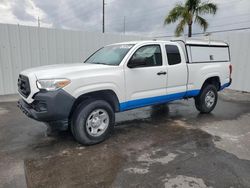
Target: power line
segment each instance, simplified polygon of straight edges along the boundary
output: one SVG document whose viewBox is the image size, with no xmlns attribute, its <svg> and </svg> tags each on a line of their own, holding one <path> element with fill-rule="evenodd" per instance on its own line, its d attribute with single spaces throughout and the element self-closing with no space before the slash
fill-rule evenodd
<svg viewBox="0 0 250 188">
<path fill-rule="evenodd" d="M 238 28 L 223 30 L 219 30 L 209 31 L 206 33 L 217 33 L 226 32 L 237 31 L 246 30 L 250 29 L 250 27 L 244 27 L 240 28 Z M 194 33 L 193 35 L 196 35 L 205 34 L 202 32 L 198 33 Z"/>
<path fill-rule="evenodd" d="M 221 16 L 215 15 L 213 18 L 213 19 L 216 18 L 216 22 L 219 21 L 220 21 L 220 19 L 234 18 L 237 17 L 246 16 L 250 16 L 250 13 L 245 13 L 243 14 L 238 14 L 227 16 Z M 113 23 L 122 22 L 122 18 L 117 18 L 115 19 L 109 19 L 109 22 L 112 22 L 113 25 Z M 151 13 L 153 14 L 149 14 L 147 12 L 147 15 L 150 15 L 150 19 L 152 16 L 159 16 L 159 14 L 154 14 L 156 12 Z M 134 19 L 134 14 L 132 15 L 131 15 L 126 16 Z M 140 17 L 140 21 L 142 19 L 145 19 L 145 17 Z M 144 15 L 142 14 L 141 14 L 142 16 Z M 132 20 L 135 21 L 137 20 Z M 162 13 L 163 15 L 163 12 Z M 165 15 L 165 12 L 164 13 Z"/>
<path fill-rule="evenodd" d="M 218 25 L 213 25 L 209 26 L 209 28 L 213 28 L 226 26 L 238 24 L 250 23 L 250 20 L 248 21 L 237 22 L 225 24 L 220 25 L 222 24 Z"/>
<path fill-rule="evenodd" d="M 240 28 L 230 29 L 225 30 L 221 30 L 207 31 L 207 33 L 214 33 L 229 32 L 234 31 L 249 30 L 250 28 L 250 27 L 244 27 Z M 174 37 L 174 35 L 166 35 L 164 36 L 156 36 L 153 38 L 161 38 L 170 37 Z M 205 33 L 203 32 L 198 32 L 196 33 L 191 34 L 193 35 L 200 35 Z"/>
<path fill-rule="evenodd" d="M 215 24 L 217 25 L 210 24 L 209 28 L 219 27 L 231 25 L 238 24 L 250 23 L 250 20 L 244 20 L 246 21 L 234 22 L 223 24 Z M 141 23 L 141 22 L 140 20 L 142 19 L 139 19 L 137 20 L 127 21 L 128 24 L 135 23 L 133 24 Z M 112 25 L 121 26 L 123 24 L 122 19 L 118 24 L 110 23 L 106 24 L 108 25 Z M 153 17 L 149 17 L 151 18 L 147 20 L 145 20 L 145 22 L 153 20 L 151 19 L 154 18 L 154 16 L 151 16 Z"/>
<path fill-rule="evenodd" d="M 217 27 L 221 27 L 231 25 L 239 24 L 250 23 L 250 20 L 246 20 L 248 21 L 237 22 L 225 24 L 220 24 L 208 26 L 211 28 Z"/>
</svg>

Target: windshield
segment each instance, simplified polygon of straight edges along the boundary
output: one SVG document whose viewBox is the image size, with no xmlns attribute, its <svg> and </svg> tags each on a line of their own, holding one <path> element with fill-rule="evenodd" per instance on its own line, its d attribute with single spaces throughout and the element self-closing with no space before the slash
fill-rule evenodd
<svg viewBox="0 0 250 188">
<path fill-rule="evenodd" d="M 121 44 L 119 45 L 112 45 L 104 47 L 100 49 L 90 56 L 84 63 L 98 64 L 113 65 L 119 65 L 125 56 L 128 52 L 134 45 L 132 44 Z"/>
</svg>

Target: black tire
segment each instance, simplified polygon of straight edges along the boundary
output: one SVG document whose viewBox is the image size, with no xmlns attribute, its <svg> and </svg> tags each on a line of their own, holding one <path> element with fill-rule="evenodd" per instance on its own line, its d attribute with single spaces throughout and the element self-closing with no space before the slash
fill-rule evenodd
<svg viewBox="0 0 250 188">
<path fill-rule="evenodd" d="M 92 145 L 97 144 L 103 141 L 109 137 L 112 133 L 114 128 L 115 120 L 115 116 L 114 111 L 109 103 L 103 100 L 87 100 L 89 101 L 85 101 L 78 105 L 78 106 L 74 112 L 72 117 L 71 128 L 72 133 L 74 137 L 80 144 L 87 145 Z M 87 120 L 92 112 L 96 111 L 94 110 L 102 110 L 106 112 L 109 118 L 109 122 L 108 125 L 105 130 L 102 134 L 98 136 L 94 136 L 89 133 L 87 129 Z"/>
<path fill-rule="evenodd" d="M 196 98 L 195 96 L 195 103 L 196 109 L 202 113 L 210 113 L 215 107 L 217 103 L 218 95 L 217 89 L 216 86 L 212 85 L 213 84 L 209 84 L 204 86 L 203 87 L 200 93 Z M 207 102 L 206 104 L 206 96 L 211 93 L 214 94 L 214 103 L 210 102 L 210 104 Z"/>
</svg>

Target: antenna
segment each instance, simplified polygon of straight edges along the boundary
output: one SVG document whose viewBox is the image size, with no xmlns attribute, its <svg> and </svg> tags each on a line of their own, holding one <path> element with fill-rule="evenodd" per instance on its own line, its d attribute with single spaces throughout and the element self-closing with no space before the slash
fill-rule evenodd
<svg viewBox="0 0 250 188">
<path fill-rule="evenodd" d="M 123 22 L 124 27 L 123 30 L 125 36 L 126 28 L 126 16 L 124 16 L 124 24 Z"/>
<path fill-rule="evenodd" d="M 105 31 L 105 0 L 103 0 L 103 17 L 102 30 L 103 34 Z"/>
<path fill-rule="evenodd" d="M 210 41 L 211 38 L 210 37 L 211 33 L 206 33 L 204 34 L 206 41 L 207 39 L 210 45 L 211 39 Z"/>
</svg>

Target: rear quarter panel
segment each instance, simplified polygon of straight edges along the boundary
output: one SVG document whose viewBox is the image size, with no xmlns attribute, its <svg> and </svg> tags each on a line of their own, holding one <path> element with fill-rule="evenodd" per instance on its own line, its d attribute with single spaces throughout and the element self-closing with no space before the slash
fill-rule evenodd
<svg viewBox="0 0 250 188">
<path fill-rule="evenodd" d="M 188 90 L 199 89 L 201 89 L 202 86 L 205 81 L 209 78 L 213 77 L 218 76 L 220 80 L 221 86 L 225 84 L 230 82 L 230 77 L 229 68 L 230 62 L 212 62 L 210 63 L 189 63 L 188 66 L 189 73 Z"/>
</svg>

